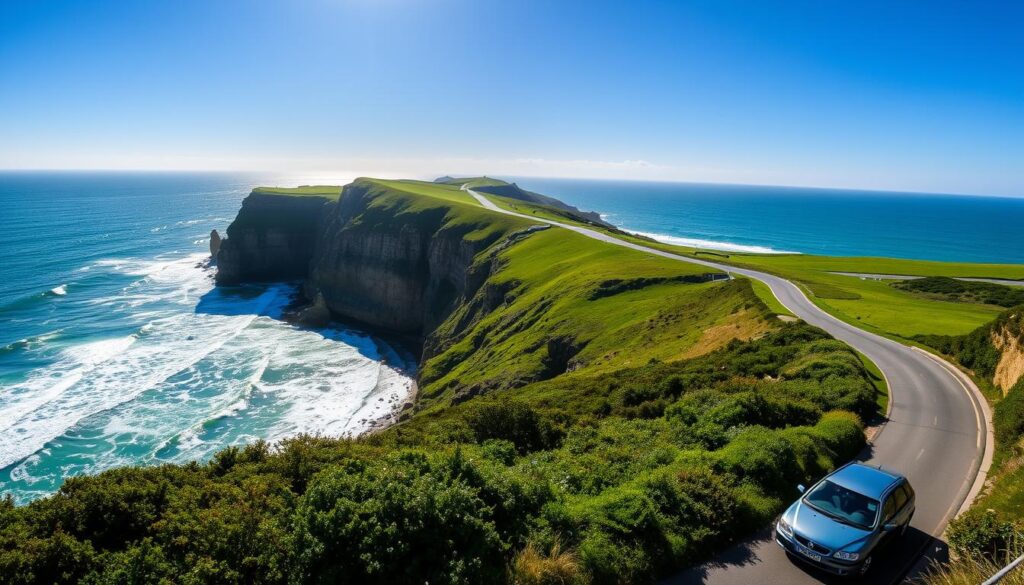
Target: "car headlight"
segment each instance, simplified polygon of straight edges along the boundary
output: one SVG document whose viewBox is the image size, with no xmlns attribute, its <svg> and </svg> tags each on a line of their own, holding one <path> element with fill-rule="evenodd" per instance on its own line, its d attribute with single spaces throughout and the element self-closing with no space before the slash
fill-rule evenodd
<svg viewBox="0 0 1024 585">
<path fill-rule="evenodd" d="M 844 551 L 839 551 L 834 554 L 835 558 L 846 561 L 855 561 L 859 559 L 859 553 L 848 552 Z"/>
<path fill-rule="evenodd" d="M 792 528 L 784 519 L 780 519 L 777 524 L 777 531 L 788 537 L 792 537 L 793 533 Z"/>
</svg>

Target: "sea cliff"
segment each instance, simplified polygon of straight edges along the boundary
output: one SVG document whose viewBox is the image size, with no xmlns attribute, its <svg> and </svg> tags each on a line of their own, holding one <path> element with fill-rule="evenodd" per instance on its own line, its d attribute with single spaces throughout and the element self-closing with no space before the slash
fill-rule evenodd
<svg viewBox="0 0 1024 585">
<path fill-rule="evenodd" d="M 322 294 L 331 312 L 343 317 L 399 333 L 414 335 L 421 339 L 446 319 L 459 299 L 473 295 L 480 282 L 469 282 L 469 270 L 476 256 L 504 234 L 500 229 L 482 238 L 465 238 L 476 227 L 471 224 L 451 222 L 450 211 L 442 207 L 413 212 L 404 209 L 406 202 L 389 200 L 379 185 L 363 180 L 346 186 L 341 202 L 328 211 L 318 231 L 305 289 L 307 299 Z"/>
<path fill-rule="evenodd" d="M 300 279 L 307 275 L 319 224 L 327 208 L 334 205 L 330 194 L 297 197 L 254 190 L 244 201 L 238 214 L 227 230 L 227 237 L 222 241 L 216 257 L 218 268 L 216 279 L 220 284 L 232 284 L 247 281 L 271 281 Z"/>
<path fill-rule="evenodd" d="M 418 406 L 462 402 L 476 396 L 552 378 L 587 367 L 616 368 L 653 359 L 675 359 L 685 349 L 698 342 L 704 353 L 726 342 L 700 340 L 702 330 L 727 322 L 744 338 L 762 333 L 767 325 L 759 311 L 748 308 L 755 297 L 747 282 L 713 284 L 701 266 L 661 260 L 521 218 L 488 211 L 457 185 L 363 178 L 343 187 L 339 198 L 304 190 L 287 197 L 288 190 L 259 189 L 246 199 L 217 257 L 219 283 L 284 280 L 302 281 L 302 292 L 311 307 L 296 312 L 297 322 L 320 322 L 328 316 L 410 339 L 420 348 Z M 694 311 L 694 303 L 715 307 L 711 312 Z"/>
</svg>

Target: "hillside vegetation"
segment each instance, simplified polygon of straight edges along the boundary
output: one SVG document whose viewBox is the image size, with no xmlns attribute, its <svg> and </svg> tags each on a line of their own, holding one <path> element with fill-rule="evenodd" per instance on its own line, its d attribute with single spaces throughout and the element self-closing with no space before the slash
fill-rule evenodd
<svg viewBox="0 0 1024 585">
<path fill-rule="evenodd" d="M 967 333 L 993 320 L 1020 289 L 993 284 L 1000 292 L 981 293 L 983 283 L 964 283 L 971 294 L 936 295 L 892 285 L 901 281 L 857 277 L 853 274 L 868 274 L 955 278 L 988 278 L 1024 281 L 1024 265 L 945 262 L 884 258 L 836 257 L 794 254 L 758 254 L 718 252 L 668 244 L 613 228 L 588 224 L 567 216 L 554 208 L 490 195 L 494 204 L 509 210 L 545 219 L 589 227 L 628 241 L 690 257 L 759 270 L 784 277 L 800 285 L 812 301 L 833 316 L 867 330 L 904 342 L 915 343 L 915 338 L 922 335 L 959 335 Z M 789 314 L 772 296 L 768 288 L 754 285 L 755 294 L 776 314 Z"/>
<path fill-rule="evenodd" d="M 488 211 L 454 185 L 361 179 L 346 187 L 339 203 L 324 203 L 310 262 L 307 284 L 339 306 L 365 309 L 373 278 L 423 296 L 377 299 L 381 307 L 431 300 L 409 316 L 421 319 L 423 352 L 419 400 L 398 425 L 359 439 L 312 437 L 226 448 L 207 463 L 124 468 L 67 481 L 56 495 L 21 506 L 0 499 L 0 581 L 15 583 L 638 583 L 651 582 L 766 524 L 805 485 L 853 456 L 865 445 L 861 421 L 877 412 L 878 389 L 857 353 L 809 325 L 773 319 L 747 280 L 706 282 L 703 267 L 651 256 Z M 253 200 L 254 225 L 236 225 L 258 254 L 272 218 Z M 324 275 L 333 269 L 368 280 L 360 283 Z M 363 314 L 390 319 L 391 308 Z"/>
<path fill-rule="evenodd" d="M 1024 303 L 1024 287 L 1016 287 L 986 282 L 965 281 L 947 277 L 928 277 L 917 279 L 893 282 L 892 286 L 905 291 L 916 293 L 931 298 L 961 302 L 975 303 L 992 305 L 1008 308 Z"/>
<path fill-rule="evenodd" d="M 874 391 L 853 351 L 809 326 L 794 323 L 753 342 L 737 342 L 703 357 L 669 364 L 657 362 L 608 375 L 563 377 L 475 399 L 451 408 L 421 414 L 383 433 L 357 440 L 305 437 L 271 447 L 262 443 L 222 451 L 210 463 L 124 469 L 68 480 L 57 495 L 21 507 L 0 503 L 0 574 L 10 583 L 133 582 L 284 583 L 288 582 L 433 583 L 529 582 L 533 575 L 562 575 L 538 582 L 601 583 L 646 582 L 694 560 L 768 522 L 795 493 L 794 485 L 810 481 L 854 455 L 865 442 L 857 414 L 871 413 Z"/>
<path fill-rule="evenodd" d="M 969 583 L 986 579 L 1002 566 L 1024 551 L 1024 374 L 1024 304 L 1004 312 L 992 322 L 964 336 L 931 336 L 921 340 L 952 357 L 971 371 L 993 403 L 993 422 L 996 445 L 995 456 L 985 490 L 968 512 L 952 522 L 949 528 L 949 541 L 960 557 L 949 567 L 937 572 L 926 580 L 929 585 Z"/>
</svg>

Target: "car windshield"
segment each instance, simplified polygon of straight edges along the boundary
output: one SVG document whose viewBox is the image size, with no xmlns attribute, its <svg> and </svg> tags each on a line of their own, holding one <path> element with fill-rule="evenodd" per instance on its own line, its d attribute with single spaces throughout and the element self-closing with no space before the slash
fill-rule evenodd
<svg viewBox="0 0 1024 585">
<path fill-rule="evenodd" d="M 874 524 L 879 508 L 879 501 L 853 491 L 825 479 L 804 497 L 805 502 L 817 510 L 842 522 L 848 523 L 861 528 L 869 528 Z"/>
</svg>

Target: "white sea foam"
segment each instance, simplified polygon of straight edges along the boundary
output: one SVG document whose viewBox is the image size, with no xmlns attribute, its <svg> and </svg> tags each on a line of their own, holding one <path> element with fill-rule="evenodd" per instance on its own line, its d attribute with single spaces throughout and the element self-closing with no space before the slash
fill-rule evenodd
<svg viewBox="0 0 1024 585">
<path fill-rule="evenodd" d="M 798 254 L 798 252 L 779 250 L 764 246 L 737 244 L 735 243 L 674 236 L 655 233 L 625 230 L 636 235 L 647 237 L 666 244 L 723 251 L 747 253 L 772 254 Z"/>
<path fill-rule="evenodd" d="M 394 350 L 362 334 L 341 330 L 316 331 L 300 329 L 267 317 L 280 315 L 294 287 L 287 285 L 251 289 L 253 294 L 214 288 L 209 272 L 196 266 L 206 255 L 147 261 L 127 258 L 102 260 L 91 265 L 93 269 L 137 278 L 118 293 L 92 301 L 98 310 L 129 315 L 137 327 L 132 335 L 69 346 L 52 362 L 18 383 L 0 387 L 0 469 L 10 465 L 8 478 L 26 495 L 40 495 L 55 488 L 61 476 L 98 472 L 117 465 L 205 458 L 225 446 L 261 438 L 273 441 L 303 433 L 339 435 L 363 433 L 374 420 L 393 412 L 414 387 L 402 359 Z"/>
<path fill-rule="evenodd" d="M 65 296 L 67 293 L 67 284 L 63 284 L 58 286 L 51 289 L 50 292 L 51 293 L 58 296 Z"/>
<path fill-rule="evenodd" d="M 17 422 L 30 413 L 57 399 L 81 380 L 87 374 L 106 361 L 124 351 L 136 341 L 135 335 L 93 342 L 71 347 L 63 352 L 63 358 L 52 367 L 38 372 L 22 383 L 0 387 L 0 468 L 20 458 L 8 453 L 11 441 L 20 441 L 16 433 L 27 433 L 17 428 Z"/>
</svg>

